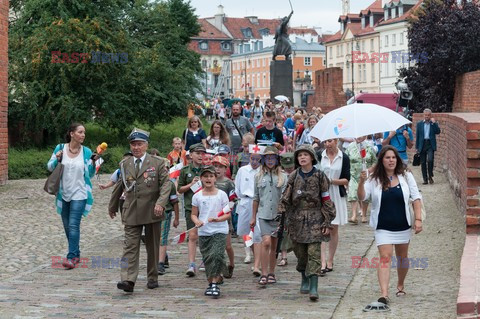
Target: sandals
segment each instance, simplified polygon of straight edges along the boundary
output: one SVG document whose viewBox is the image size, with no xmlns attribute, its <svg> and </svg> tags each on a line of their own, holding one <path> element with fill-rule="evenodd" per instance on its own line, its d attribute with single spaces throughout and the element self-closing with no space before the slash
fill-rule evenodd
<svg viewBox="0 0 480 319">
<path fill-rule="evenodd" d="M 273 284 L 277 282 L 274 274 L 270 273 L 272 274 L 268 274 L 267 277 L 267 283 L 269 284 Z"/>
<path fill-rule="evenodd" d="M 324 277 L 325 276 L 327 272 L 326 268 L 322 268 L 320 271 L 320 272 L 319 276 L 322 277 Z"/>
<path fill-rule="evenodd" d="M 348 219 L 348 222 L 352 224 L 358 224 L 358 220 L 356 219 Z"/>
<path fill-rule="evenodd" d="M 268 283 L 267 276 L 262 275 L 259 280 L 258 283 L 259 285 L 264 286 Z"/>
<path fill-rule="evenodd" d="M 287 259 L 288 258 L 282 258 L 281 261 L 276 265 L 279 266 L 286 266 L 288 264 Z"/>
<path fill-rule="evenodd" d="M 390 309 L 388 305 L 380 302 L 373 302 L 365 307 L 363 310 L 365 312 L 385 312 L 390 311 Z"/>
<path fill-rule="evenodd" d="M 212 283 L 211 290 L 211 296 L 215 299 L 219 297 L 220 297 L 220 289 L 217 285 L 217 284 Z"/>
<path fill-rule="evenodd" d="M 406 292 L 397 288 L 398 291 L 396 293 L 396 297 L 401 297 L 406 295 Z"/>
<path fill-rule="evenodd" d="M 361 222 L 363 223 L 367 223 L 368 222 L 367 217 L 362 217 Z"/>
<path fill-rule="evenodd" d="M 256 277 L 262 276 L 261 275 L 261 274 L 259 270 L 258 269 L 254 269 L 253 271 L 253 275 Z"/>
</svg>

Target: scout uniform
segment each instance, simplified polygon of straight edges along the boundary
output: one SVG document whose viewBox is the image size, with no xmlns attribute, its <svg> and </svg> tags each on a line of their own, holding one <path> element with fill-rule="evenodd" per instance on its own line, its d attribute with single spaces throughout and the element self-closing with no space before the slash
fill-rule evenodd
<svg viewBox="0 0 480 319">
<path fill-rule="evenodd" d="M 282 195 L 279 206 L 279 214 L 286 214 L 287 230 L 293 243 L 293 249 L 297 259 L 297 271 L 301 272 L 302 276 L 302 280 L 301 293 L 310 293 L 310 299 L 314 300 L 318 299 L 317 287 L 318 283 L 318 277 L 321 273 L 321 242 L 330 240 L 329 235 L 326 236 L 322 234 L 322 228 L 331 228 L 331 222 L 335 217 L 335 210 L 334 205 L 329 196 L 329 180 L 323 172 L 313 167 L 312 171 L 308 173 L 303 173 L 298 162 L 298 156 L 299 152 L 305 151 L 309 153 L 313 160 L 313 166 L 317 163 L 314 148 L 310 145 L 302 145 L 294 152 L 296 170 L 290 174 L 285 192 Z"/>
<path fill-rule="evenodd" d="M 169 200 L 170 188 L 168 181 L 168 173 L 165 168 L 164 159 L 144 153 L 144 158 L 140 167 L 136 168 L 136 163 L 142 160 L 132 156 L 120 162 L 121 177 L 114 187 L 109 204 L 109 212 L 117 212 L 122 194 L 125 193 L 125 199 L 122 209 L 122 219 L 125 235 L 122 261 L 126 260 L 129 266 L 121 269 L 121 280 L 116 287 L 128 292 L 132 292 L 138 275 L 140 246 L 140 239 L 143 228 L 145 228 L 147 259 L 148 288 L 152 289 L 158 287 L 158 277 L 157 266 L 159 258 L 160 223 L 164 216 L 156 216 L 154 212 L 155 205 L 166 206 Z M 130 142 L 137 141 L 148 142 L 149 133 L 135 128 L 128 137 Z"/>
<path fill-rule="evenodd" d="M 280 154 L 280 163 L 282 167 L 282 168 L 286 169 L 287 168 L 293 168 L 295 167 L 294 158 L 294 153 L 290 152 Z M 292 249 L 292 243 L 290 237 L 287 232 L 283 232 L 283 237 L 280 244 L 280 250 L 290 252 Z M 281 265 L 286 265 L 286 257 L 285 260 L 283 264 Z"/>
<path fill-rule="evenodd" d="M 182 168 L 178 180 L 177 191 L 182 187 L 191 183 L 195 176 L 200 176 L 200 172 L 203 166 L 198 167 L 194 167 L 192 162 L 190 164 Z M 184 207 L 187 230 L 196 226 L 191 219 L 192 202 L 192 198 L 195 193 L 190 189 L 184 193 Z M 205 153 L 206 151 L 205 147 L 201 143 L 197 143 L 190 146 L 189 151 L 190 153 L 195 152 L 201 152 Z"/>
</svg>

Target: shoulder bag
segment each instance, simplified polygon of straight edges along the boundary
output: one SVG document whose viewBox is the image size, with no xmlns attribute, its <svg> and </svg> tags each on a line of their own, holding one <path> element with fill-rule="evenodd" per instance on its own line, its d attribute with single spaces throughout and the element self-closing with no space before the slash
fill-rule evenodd
<svg viewBox="0 0 480 319">
<path fill-rule="evenodd" d="M 64 167 L 60 160 L 57 165 L 53 171 L 49 176 L 46 181 L 44 185 L 44 189 L 48 194 L 55 195 L 59 192 L 60 183 L 62 176 Z M 63 148 L 63 143 L 62 145 L 62 150 Z"/>
</svg>

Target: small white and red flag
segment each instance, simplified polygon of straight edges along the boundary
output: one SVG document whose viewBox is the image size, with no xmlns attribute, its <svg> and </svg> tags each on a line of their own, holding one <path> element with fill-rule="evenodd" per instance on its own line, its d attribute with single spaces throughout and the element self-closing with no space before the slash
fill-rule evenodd
<svg viewBox="0 0 480 319">
<path fill-rule="evenodd" d="M 234 205 L 234 203 L 233 202 L 229 202 L 217 215 L 217 217 L 220 217 L 226 214 L 229 214 L 231 212 Z"/>
<path fill-rule="evenodd" d="M 234 190 L 232 190 L 229 195 L 229 201 L 232 202 L 236 200 L 238 198 Z"/>
<path fill-rule="evenodd" d="M 186 238 L 186 232 L 182 232 L 182 233 L 178 235 L 171 239 L 170 243 L 171 245 L 175 245 L 180 244 L 184 242 Z"/>
<path fill-rule="evenodd" d="M 201 181 L 197 181 L 197 182 L 190 187 L 190 188 L 194 193 L 195 194 L 202 190 L 202 185 Z"/>
<path fill-rule="evenodd" d="M 99 158 L 95 161 L 95 164 L 96 174 L 98 174 L 98 172 L 101 166 L 104 162 L 104 161 L 101 157 Z"/>
<path fill-rule="evenodd" d="M 243 239 L 245 243 L 246 247 L 251 247 L 253 244 L 253 231 L 252 229 L 248 235 L 243 235 Z"/>
<path fill-rule="evenodd" d="M 178 178 L 180 174 L 180 172 L 183 167 L 184 166 L 182 162 L 180 162 L 169 169 L 169 178 L 173 179 L 174 178 Z"/>
</svg>

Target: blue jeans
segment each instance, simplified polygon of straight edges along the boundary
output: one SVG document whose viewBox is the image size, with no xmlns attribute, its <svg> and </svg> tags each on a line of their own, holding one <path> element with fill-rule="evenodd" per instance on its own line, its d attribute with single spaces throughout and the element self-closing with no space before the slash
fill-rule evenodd
<svg viewBox="0 0 480 319">
<path fill-rule="evenodd" d="M 80 224 L 82 216 L 85 210 L 86 200 L 74 200 L 67 202 L 62 199 L 62 210 L 61 215 L 64 227 L 65 232 L 68 242 L 68 250 L 67 259 L 71 260 L 74 258 L 80 258 L 80 251 L 79 247 L 80 237 Z"/>
</svg>

